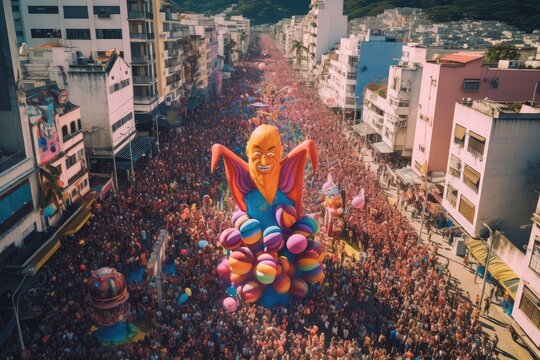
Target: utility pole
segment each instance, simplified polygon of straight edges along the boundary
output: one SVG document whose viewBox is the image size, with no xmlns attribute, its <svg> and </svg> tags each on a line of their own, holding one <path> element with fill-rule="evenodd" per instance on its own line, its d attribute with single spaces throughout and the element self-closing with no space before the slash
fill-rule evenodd
<svg viewBox="0 0 540 360">
<path fill-rule="evenodd" d="M 487 277 L 489 272 L 489 266 L 491 254 L 491 250 L 493 243 L 493 232 L 491 228 L 485 223 L 481 224 L 486 228 L 487 228 L 489 232 L 489 236 L 487 245 L 488 249 L 487 256 L 485 263 L 484 278 L 483 276 L 482 288 L 480 297 L 479 308 L 482 308 L 483 304 L 484 293 L 486 282 Z"/>
</svg>

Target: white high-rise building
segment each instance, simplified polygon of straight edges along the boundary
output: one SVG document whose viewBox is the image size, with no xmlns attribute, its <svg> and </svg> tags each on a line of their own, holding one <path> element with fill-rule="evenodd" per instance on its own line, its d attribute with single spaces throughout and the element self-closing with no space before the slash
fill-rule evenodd
<svg viewBox="0 0 540 360">
<path fill-rule="evenodd" d="M 22 16 L 24 28 L 24 37 L 28 46 L 32 47 L 43 43 L 55 38 L 62 39 L 66 46 L 77 47 L 82 56 L 96 60 L 112 49 L 119 50 L 127 62 L 131 64 L 130 38 L 128 22 L 126 21 L 128 14 L 126 1 L 118 0 L 94 0 L 90 2 L 86 0 L 18 0 L 19 11 Z"/>
<path fill-rule="evenodd" d="M 310 10 L 303 20 L 303 43 L 307 50 L 307 65 L 309 71 L 313 71 L 316 65 L 321 59 L 322 55 L 338 45 L 341 38 L 347 37 L 347 16 L 343 15 L 343 0 L 312 0 L 310 6 Z"/>
</svg>

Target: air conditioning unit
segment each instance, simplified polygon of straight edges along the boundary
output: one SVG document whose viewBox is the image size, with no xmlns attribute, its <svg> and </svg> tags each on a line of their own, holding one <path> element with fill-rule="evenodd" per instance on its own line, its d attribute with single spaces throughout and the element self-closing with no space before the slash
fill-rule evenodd
<svg viewBox="0 0 540 360">
<path fill-rule="evenodd" d="M 99 13 L 97 14 L 98 18 L 110 19 L 111 18 L 111 14 L 107 13 Z"/>
</svg>

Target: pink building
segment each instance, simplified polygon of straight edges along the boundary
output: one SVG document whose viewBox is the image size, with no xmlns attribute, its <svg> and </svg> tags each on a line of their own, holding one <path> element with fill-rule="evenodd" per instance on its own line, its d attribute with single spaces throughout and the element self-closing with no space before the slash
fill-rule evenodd
<svg viewBox="0 0 540 360">
<path fill-rule="evenodd" d="M 492 100 L 509 102 L 531 100 L 536 84 L 540 79 L 540 70 L 536 70 L 512 68 L 512 63 L 502 61 L 496 69 L 483 64 L 483 53 L 477 52 L 458 52 L 427 61 L 423 70 L 413 151 L 411 165 L 418 174 L 422 174 L 422 170 L 427 171 L 427 175 L 431 175 L 435 172 L 445 172 L 448 162 L 448 157 L 454 113 L 455 103 L 468 98 L 473 100 L 488 98 Z"/>
</svg>

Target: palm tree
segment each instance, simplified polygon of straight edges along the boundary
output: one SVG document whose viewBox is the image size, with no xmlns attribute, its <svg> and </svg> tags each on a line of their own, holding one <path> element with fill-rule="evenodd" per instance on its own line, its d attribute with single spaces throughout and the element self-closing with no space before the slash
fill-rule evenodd
<svg viewBox="0 0 540 360">
<path fill-rule="evenodd" d="M 65 209 L 63 191 L 64 182 L 60 179 L 60 171 L 55 167 L 48 164 L 42 167 L 40 165 L 39 176 L 40 191 L 39 200 L 39 207 L 42 209 L 53 203 L 59 211 Z"/>
<path fill-rule="evenodd" d="M 300 42 L 297 40 L 293 40 L 291 48 L 291 51 L 294 51 L 296 54 L 296 61 L 297 69 L 299 69 L 303 52 L 308 50 L 307 47 L 304 46 L 302 42 Z"/>
</svg>

